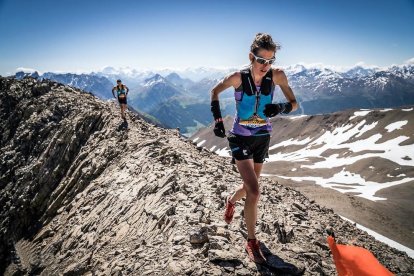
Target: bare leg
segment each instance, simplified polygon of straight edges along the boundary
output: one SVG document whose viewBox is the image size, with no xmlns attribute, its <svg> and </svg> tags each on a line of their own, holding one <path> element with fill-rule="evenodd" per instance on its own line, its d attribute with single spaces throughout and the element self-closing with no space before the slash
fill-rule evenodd
<svg viewBox="0 0 414 276">
<path fill-rule="evenodd" d="M 245 183 L 241 184 L 240 185 L 236 190 L 234 194 L 230 197 L 229 201 L 233 204 L 246 196 L 246 191 L 244 188 Z M 258 181 L 259 179 L 263 165 L 263 163 L 254 163 L 254 169 L 257 179 Z"/>
<path fill-rule="evenodd" d="M 259 188 L 258 179 L 256 175 L 255 168 L 254 164 L 252 159 L 237 161 L 236 159 L 236 164 L 243 180 L 244 184 L 244 189 L 246 193 L 246 199 L 244 209 L 244 213 L 248 234 L 248 239 L 255 239 L 255 226 L 257 218 L 257 205 L 259 198 L 260 193 Z"/>
<path fill-rule="evenodd" d="M 125 118 L 125 113 L 126 105 L 125 104 L 121 104 L 121 114 L 122 118 L 124 118 L 125 120 L 126 116 Z"/>
</svg>

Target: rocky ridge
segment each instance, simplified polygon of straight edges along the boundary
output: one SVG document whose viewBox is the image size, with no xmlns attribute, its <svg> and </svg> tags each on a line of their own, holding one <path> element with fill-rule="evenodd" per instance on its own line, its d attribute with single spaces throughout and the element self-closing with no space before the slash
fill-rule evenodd
<svg viewBox="0 0 414 276">
<path fill-rule="evenodd" d="M 367 248 L 390 270 L 399 275 L 414 273 L 414 259 L 380 242 L 343 220 L 330 209 L 319 206 L 295 190 L 280 185 L 266 178 L 261 179 L 262 194 L 259 207 L 258 236 L 263 242 L 269 265 L 263 266 L 250 263 L 243 249 L 246 230 L 242 218 L 242 205 L 237 203 L 235 219 L 228 227 L 222 220 L 224 198 L 241 180 L 227 160 L 196 146 L 173 130 L 161 129 L 128 112 L 128 124 L 120 122 L 117 105 L 104 102 L 89 94 L 58 83 L 27 78 L 20 81 L 10 78 L 0 78 L 0 85 L 0 160 L 1 164 L 0 175 L 0 262 L 5 275 L 271 275 L 335 275 L 335 268 L 326 240 L 325 228 L 333 227 L 340 243 L 350 243 Z"/>
</svg>

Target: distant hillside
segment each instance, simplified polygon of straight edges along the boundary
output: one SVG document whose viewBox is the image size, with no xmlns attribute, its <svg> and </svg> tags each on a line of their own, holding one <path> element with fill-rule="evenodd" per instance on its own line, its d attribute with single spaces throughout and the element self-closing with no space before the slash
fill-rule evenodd
<svg viewBox="0 0 414 276">
<path fill-rule="evenodd" d="M 89 92 L 91 92 L 102 99 L 109 99 L 114 98 L 111 91 L 114 85 L 114 84 L 110 82 L 107 78 L 99 76 L 95 76 L 90 74 L 72 74 L 68 73 L 64 74 L 46 73 L 41 76 L 41 78 L 47 79 L 68 85 Z"/>
<path fill-rule="evenodd" d="M 264 166 L 263 173 L 283 183 L 287 183 L 291 186 L 302 186 L 306 184 L 311 184 L 327 188 L 356 197 L 355 201 L 362 202 L 371 208 L 382 211 L 369 218 L 377 231 L 414 249 L 414 242 L 411 237 L 414 226 L 414 220 L 407 221 L 407 216 L 413 217 L 414 203 L 410 199 L 414 191 L 414 115 L 413 106 L 404 108 L 389 109 L 351 110 L 323 115 L 297 116 L 278 116 L 272 119 L 273 125 L 268 161 Z M 199 146 L 224 156 L 230 156 L 227 139 L 215 137 L 211 127 L 200 130 L 190 138 Z M 385 224 L 386 215 L 391 227 L 378 228 L 378 223 Z M 225 122 L 226 129 L 231 130 L 232 119 L 228 117 Z M 366 220 L 355 214 L 355 218 L 359 223 L 367 225 Z"/>
<path fill-rule="evenodd" d="M 140 89 L 136 91 L 131 91 L 129 97 L 130 104 L 138 109 L 148 113 L 157 108 L 164 103 L 171 101 L 171 99 L 184 96 L 184 92 L 181 88 L 176 86 L 170 82 L 160 75 L 157 74 L 152 77 L 145 80 Z"/>
</svg>

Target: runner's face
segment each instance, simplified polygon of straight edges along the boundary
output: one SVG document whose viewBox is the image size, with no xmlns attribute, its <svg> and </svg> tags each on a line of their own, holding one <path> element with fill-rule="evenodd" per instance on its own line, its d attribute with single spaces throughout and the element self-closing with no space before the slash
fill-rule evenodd
<svg viewBox="0 0 414 276">
<path fill-rule="evenodd" d="M 255 75 L 262 77 L 266 75 L 266 74 L 269 70 L 271 68 L 271 64 L 267 64 L 269 63 L 262 64 L 258 63 L 252 53 L 250 53 L 249 56 L 252 61 L 252 68 L 254 71 Z M 262 49 L 260 49 L 257 54 L 256 56 L 259 57 L 269 60 L 275 57 L 275 52 L 273 51 Z"/>
</svg>

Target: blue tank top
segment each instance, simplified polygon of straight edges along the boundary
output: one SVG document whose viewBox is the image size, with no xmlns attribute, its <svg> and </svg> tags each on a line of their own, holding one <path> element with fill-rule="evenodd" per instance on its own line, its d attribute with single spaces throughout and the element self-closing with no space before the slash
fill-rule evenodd
<svg viewBox="0 0 414 276">
<path fill-rule="evenodd" d="M 126 91 L 123 85 L 122 88 L 119 88 L 119 86 L 117 86 L 117 93 L 118 97 L 122 94 L 126 95 L 124 94 L 126 94 Z"/>
<path fill-rule="evenodd" d="M 230 132 L 237 135 L 246 136 L 253 136 L 261 134 L 261 135 L 265 134 L 268 135 L 272 130 L 272 126 L 269 118 L 266 117 L 263 112 L 266 104 L 271 104 L 273 99 L 274 90 L 275 86 L 272 85 L 271 93 L 265 95 L 260 92 L 260 86 L 256 86 L 256 94 L 252 95 L 249 95 L 243 91 L 243 87 L 241 86 L 235 90 L 234 94 L 236 103 L 236 112 L 232 130 Z"/>
</svg>

